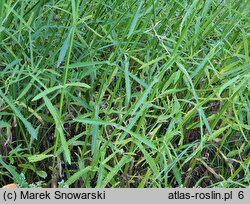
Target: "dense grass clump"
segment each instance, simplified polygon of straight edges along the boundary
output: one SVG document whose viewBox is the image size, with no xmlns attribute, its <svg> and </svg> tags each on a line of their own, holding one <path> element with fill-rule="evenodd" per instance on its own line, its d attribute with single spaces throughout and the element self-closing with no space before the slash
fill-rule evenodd
<svg viewBox="0 0 250 204">
<path fill-rule="evenodd" d="M 250 58 L 249 54 L 250 24 L 250 5 L 248 0 L 166 0 L 147 0 L 141 1 L 123 0 L 96 0 L 90 1 L 72 0 L 64 1 L 52 0 L 30 1 L 0 0 L 0 186 L 14 182 L 23 187 L 35 184 L 50 187 L 235 187 L 248 187 L 250 183 L 250 97 Z"/>
</svg>

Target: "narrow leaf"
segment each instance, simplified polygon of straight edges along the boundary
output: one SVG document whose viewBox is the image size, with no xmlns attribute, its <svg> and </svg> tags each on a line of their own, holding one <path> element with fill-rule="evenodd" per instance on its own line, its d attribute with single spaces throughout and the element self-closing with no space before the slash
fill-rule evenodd
<svg viewBox="0 0 250 204">
<path fill-rule="evenodd" d="M 62 128 L 62 124 L 56 109 L 55 108 L 52 104 L 50 100 L 45 96 L 43 98 L 47 107 L 52 115 L 56 125 L 56 129 L 58 130 L 60 137 L 61 142 L 63 149 L 64 154 L 66 159 L 69 164 L 71 164 L 71 158 L 70 153 L 67 142 L 65 137 L 64 132 Z"/>
<path fill-rule="evenodd" d="M 102 183 L 102 187 L 101 185 L 102 188 L 106 187 L 106 186 L 111 180 L 121 169 L 125 164 L 131 161 L 131 157 L 130 157 L 126 155 L 122 157 L 122 158 L 114 167 L 108 174 Z"/>
<path fill-rule="evenodd" d="M 54 156 L 50 154 L 51 155 L 40 154 L 38 155 L 33 155 L 28 157 L 29 162 L 32 162 L 30 163 L 41 161 L 48 158 L 49 158 Z"/>
<path fill-rule="evenodd" d="M 139 18 L 140 11 L 143 4 L 143 1 L 141 1 L 139 6 L 135 14 L 132 22 L 130 28 L 127 38 L 129 38 L 133 33 Z"/>
<path fill-rule="evenodd" d="M 90 166 L 87 167 L 79 171 L 74 174 L 65 182 L 67 185 L 71 185 L 72 184 L 85 174 L 91 170 L 93 168 Z"/>
<path fill-rule="evenodd" d="M 70 28 L 72 29 L 70 29 L 67 37 L 63 44 L 62 48 L 61 48 L 57 64 L 57 68 L 58 68 L 64 59 L 66 55 L 67 51 L 69 47 L 71 37 L 73 29 L 73 27 Z"/>
<path fill-rule="evenodd" d="M 40 93 L 31 100 L 34 101 L 38 100 L 43 97 L 59 89 L 66 88 L 72 86 L 85 88 L 89 88 L 91 87 L 87 85 L 87 84 L 79 82 L 75 82 L 71 83 L 65 84 L 65 86 L 60 85 L 49 88 L 44 91 Z"/>
<path fill-rule="evenodd" d="M 32 141 L 33 139 L 37 139 L 37 134 L 38 134 L 36 129 L 34 129 L 30 122 L 28 122 L 18 109 L 18 108 L 15 107 L 15 106 L 11 100 L 6 97 L 4 93 L 3 93 L 1 89 L 0 90 L 0 95 L 10 107 L 15 113 L 18 118 L 22 121 L 27 130 L 31 136 Z"/>
</svg>

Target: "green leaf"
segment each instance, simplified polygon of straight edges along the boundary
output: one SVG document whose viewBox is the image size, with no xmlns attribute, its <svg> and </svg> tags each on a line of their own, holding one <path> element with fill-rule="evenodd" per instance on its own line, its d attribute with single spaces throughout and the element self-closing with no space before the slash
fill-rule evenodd
<svg viewBox="0 0 250 204">
<path fill-rule="evenodd" d="M 95 65 L 110 64 L 109 61 L 94 61 L 96 62 L 91 61 L 89 62 L 79 62 L 71 64 L 69 64 L 68 68 L 71 69 L 76 68 L 91 67 Z M 65 66 L 63 66 L 60 68 L 65 68 Z"/>
<path fill-rule="evenodd" d="M 129 38 L 133 33 L 139 18 L 140 11 L 143 4 L 143 1 L 141 1 L 135 14 L 132 22 L 130 28 L 127 38 Z"/>
<path fill-rule="evenodd" d="M 71 185 L 72 184 L 81 177 L 85 174 L 89 172 L 89 171 L 93 171 L 93 168 L 90 166 L 87 167 L 79 171 L 74 174 L 65 182 L 67 185 Z"/>
<path fill-rule="evenodd" d="M 57 64 L 57 68 L 58 68 L 64 59 L 68 50 L 70 44 L 71 34 L 72 36 L 73 27 L 70 28 L 70 29 L 67 37 L 63 44 L 62 48 L 61 48 Z"/>
<path fill-rule="evenodd" d="M 12 126 L 10 124 L 4 121 L 1 121 L 0 126 L 0 128 L 10 128 Z"/>
<path fill-rule="evenodd" d="M 213 133 L 208 139 L 208 141 L 214 140 L 216 138 L 224 132 L 226 132 L 224 131 L 230 127 L 230 125 L 228 125 L 215 131 Z"/>
<path fill-rule="evenodd" d="M 239 75 L 235 77 L 228 81 L 224 84 L 223 84 L 219 90 L 218 95 L 222 95 L 220 94 L 228 87 L 235 83 L 240 77 Z"/>
<path fill-rule="evenodd" d="M 136 142 L 136 144 L 142 152 L 146 160 L 155 176 L 159 175 L 160 174 L 159 170 L 156 165 L 155 161 L 145 149 L 139 142 Z"/>
<path fill-rule="evenodd" d="M 99 152 L 98 147 L 98 141 L 99 129 L 99 125 L 97 124 L 93 124 L 92 127 L 91 132 L 92 136 L 91 149 L 92 156 L 93 154 L 94 156 L 93 158 L 97 158 L 95 157 Z M 99 107 L 97 104 L 95 107 L 94 114 L 94 118 L 97 119 L 98 119 L 99 111 Z"/>
<path fill-rule="evenodd" d="M 47 173 L 44 171 L 36 171 L 37 175 L 40 177 L 45 179 L 47 177 Z"/>
<path fill-rule="evenodd" d="M 64 133 L 62 126 L 62 124 L 56 109 L 55 108 L 52 104 L 50 100 L 45 96 L 43 98 L 47 107 L 52 115 L 56 125 L 56 128 L 58 131 L 60 138 L 63 149 L 64 155 L 66 159 L 66 160 L 70 165 L 71 163 L 71 158 L 70 153 L 66 139 Z"/>
<path fill-rule="evenodd" d="M 107 187 L 106 186 L 116 174 L 120 171 L 121 171 L 121 168 L 127 163 L 131 161 L 131 157 L 126 155 L 122 157 L 122 158 L 114 167 L 108 174 L 102 183 L 101 188 Z"/>
<path fill-rule="evenodd" d="M 129 64 L 129 59 L 128 61 L 127 57 L 125 57 L 125 71 L 124 69 L 125 78 L 126 94 L 126 105 L 128 108 L 131 96 L 131 86 L 129 76 L 129 70 L 128 72 Z"/>
<path fill-rule="evenodd" d="M 23 182 L 23 177 L 22 179 L 21 175 L 18 174 L 13 166 L 9 165 L 7 165 L 2 159 L 0 154 L 0 163 L 3 167 L 9 171 L 9 172 L 13 177 L 14 181 L 19 184 L 22 184 Z"/>
<path fill-rule="evenodd" d="M 137 139 L 143 143 L 147 145 L 153 149 L 157 149 L 153 142 L 148 139 L 147 138 L 142 136 L 138 134 L 133 132 L 127 128 L 118 125 L 113 123 L 107 122 L 97 119 L 89 119 L 81 118 L 81 116 L 73 120 L 75 121 L 82 122 L 87 124 L 100 125 L 109 125 L 114 127 L 120 130 L 122 130 L 133 136 L 133 137 Z"/>
<path fill-rule="evenodd" d="M 30 163 L 41 161 L 48 158 L 49 158 L 54 156 L 50 154 L 51 155 L 40 154 L 38 155 L 33 155 L 28 157 L 29 162 L 32 162 Z"/>
<path fill-rule="evenodd" d="M 43 97 L 59 89 L 70 87 L 72 86 L 75 87 L 90 88 L 90 86 L 84 83 L 78 82 L 75 82 L 71 83 L 65 84 L 65 86 L 60 85 L 49 88 L 44 91 L 40 93 L 31 100 L 34 101 L 38 100 Z"/>
<path fill-rule="evenodd" d="M 32 140 L 37 139 L 37 135 L 38 133 L 36 129 L 34 129 L 30 122 L 28 122 L 18 109 L 18 107 L 17 109 L 12 101 L 11 103 L 11 100 L 6 97 L 4 93 L 3 93 L 1 89 L 0 90 L 0 95 L 10 107 L 14 112 L 18 118 L 22 121 L 27 130 L 31 136 L 31 138 Z"/>
</svg>

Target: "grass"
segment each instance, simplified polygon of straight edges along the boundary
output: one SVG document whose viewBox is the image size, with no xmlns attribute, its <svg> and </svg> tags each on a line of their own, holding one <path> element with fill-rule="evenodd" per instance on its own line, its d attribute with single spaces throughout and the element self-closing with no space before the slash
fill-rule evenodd
<svg viewBox="0 0 250 204">
<path fill-rule="evenodd" d="M 14 182 L 23 187 L 33 186 L 60 187 L 216 187 L 250 187 L 250 97 L 250 64 L 249 47 L 250 29 L 249 2 L 245 0 L 206 0 L 182 1 L 171 0 L 119 1 L 101 0 L 87 1 L 74 0 L 64 1 L 24 1 L 0 0 L 0 186 Z"/>
</svg>

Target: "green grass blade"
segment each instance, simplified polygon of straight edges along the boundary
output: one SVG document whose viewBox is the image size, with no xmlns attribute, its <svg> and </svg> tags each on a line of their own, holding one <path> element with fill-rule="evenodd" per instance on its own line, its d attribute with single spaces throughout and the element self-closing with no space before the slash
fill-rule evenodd
<svg viewBox="0 0 250 204">
<path fill-rule="evenodd" d="M 0 95 L 10 107 L 14 112 L 16 115 L 23 123 L 27 129 L 27 130 L 31 136 L 32 141 L 33 140 L 38 138 L 37 137 L 38 133 L 36 129 L 34 129 L 30 122 L 25 119 L 25 118 L 18 109 L 19 108 L 16 108 L 15 104 L 8 98 L 7 98 L 0 88 Z"/>
<path fill-rule="evenodd" d="M 126 155 L 121 158 L 121 159 L 108 174 L 104 180 L 103 181 L 101 187 L 102 188 L 106 187 L 113 177 L 120 171 L 121 171 L 121 168 L 127 163 L 131 161 L 131 157 L 130 156 L 126 156 Z"/>
<path fill-rule="evenodd" d="M 70 165 L 71 163 L 71 157 L 69 149 L 68 144 L 65 137 L 62 125 L 62 123 L 59 118 L 58 112 L 53 105 L 49 99 L 45 96 L 43 98 L 46 105 L 50 112 L 53 117 L 56 127 L 56 128 L 59 133 L 60 138 L 62 147 L 63 148 L 63 152 L 66 160 Z"/>
</svg>

